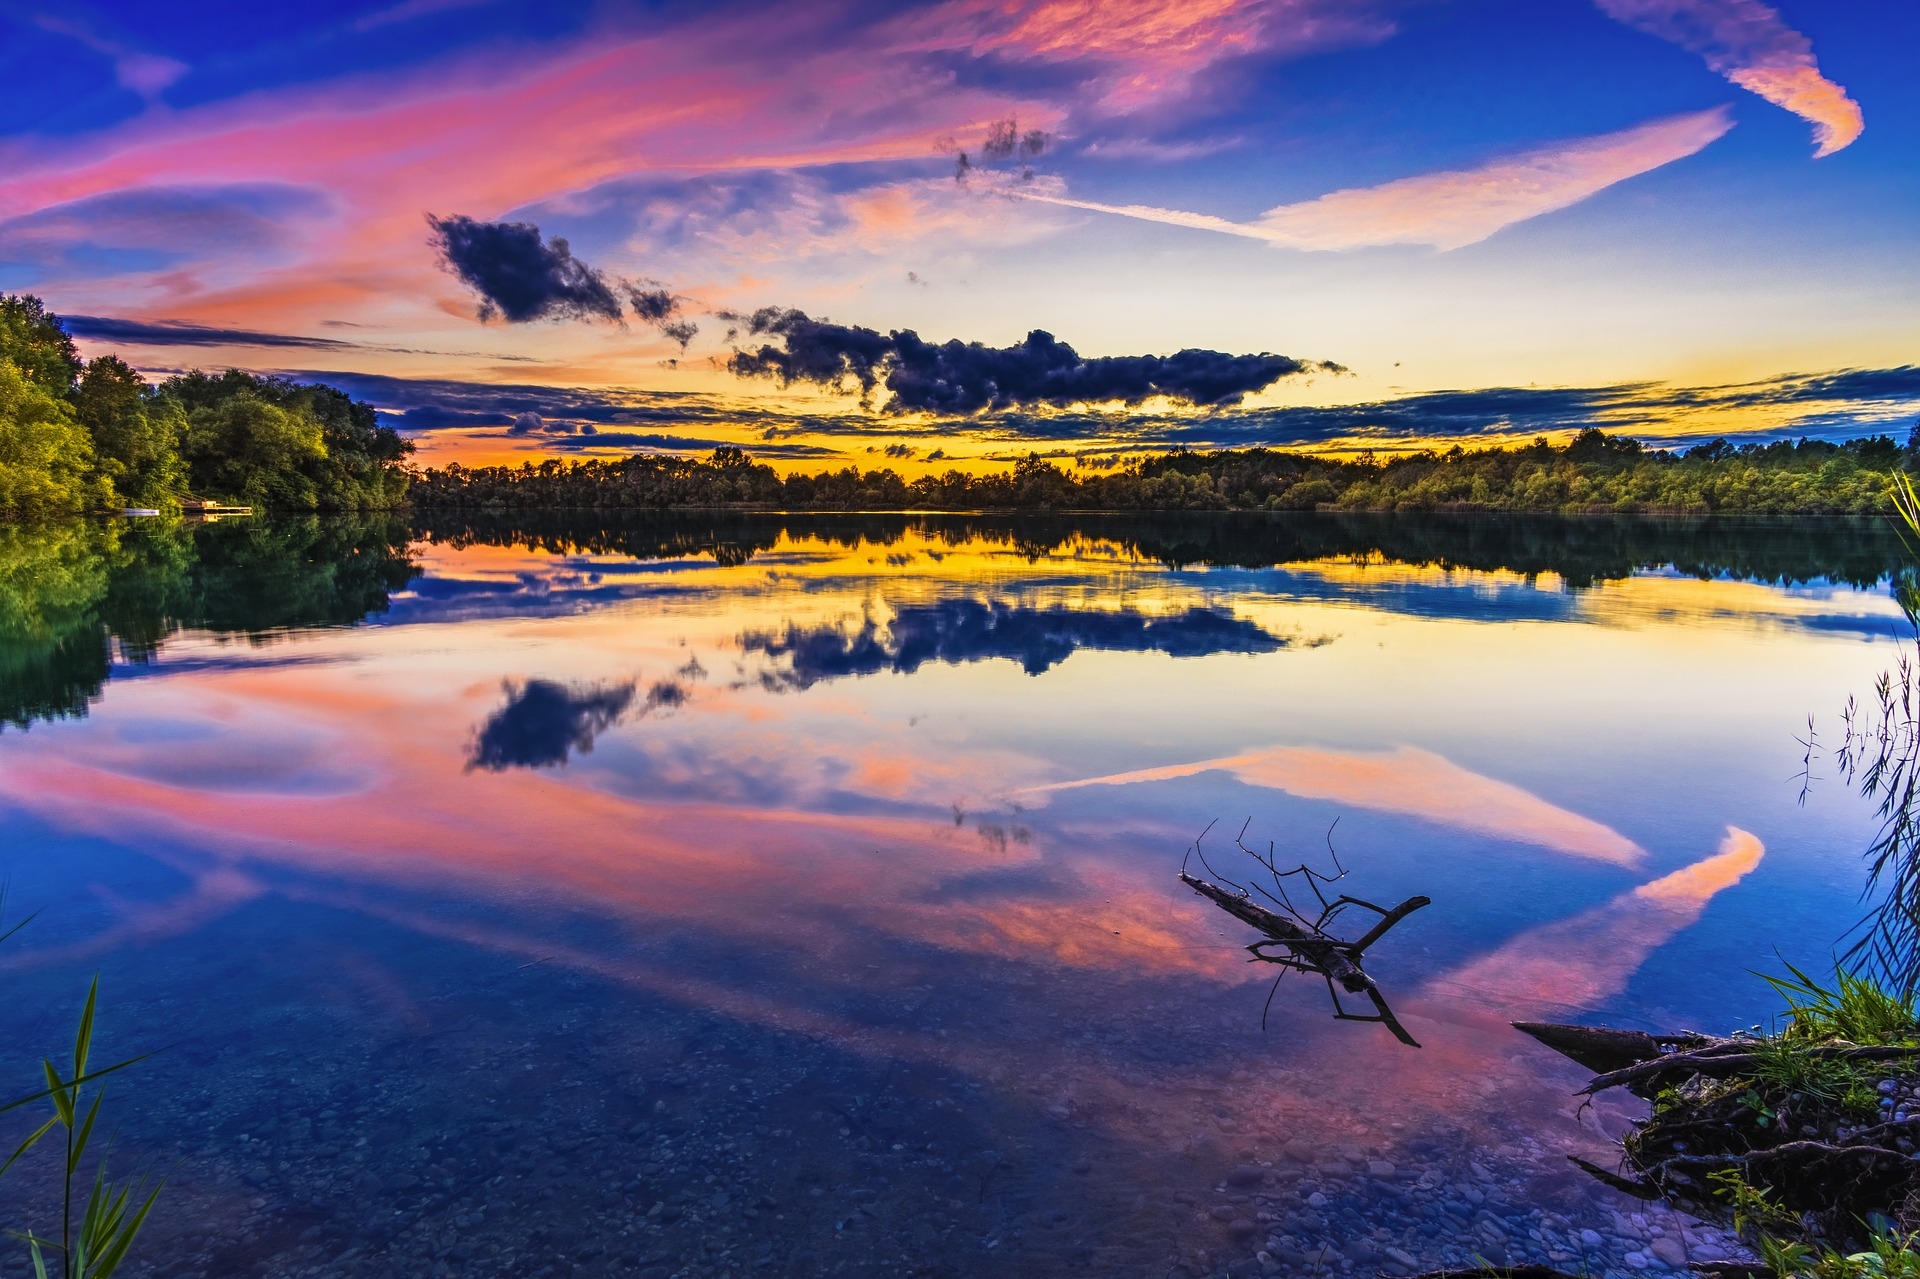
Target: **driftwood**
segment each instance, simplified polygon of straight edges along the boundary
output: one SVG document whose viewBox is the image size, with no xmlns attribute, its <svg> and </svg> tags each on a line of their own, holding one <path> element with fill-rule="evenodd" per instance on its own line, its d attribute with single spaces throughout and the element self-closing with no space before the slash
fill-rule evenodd
<svg viewBox="0 0 1920 1279">
<path fill-rule="evenodd" d="M 1335 882 L 1346 874 L 1334 853 L 1335 876 L 1322 875 L 1303 864 L 1287 871 L 1276 867 L 1271 848 L 1265 857 L 1244 845 L 1245 826 L 1235 845 L 1263 868 L 1274 881 L 1273 893 L 1256 883 L 1245 887 L 1212 870 L 1197 838 L 1188 855 L 1226 886 L 1191 874 L 1184 863 L 1179 878 L 1192 889 L 1265 936 L 1246 947 L 1256 961 L 1278 964 L 1284 971 L 1310 972 L 1325 979 L 1336 1019 L 1382 1023 L 1404 1045 L 1420 1046 L 1398 1021 L 1375 983 L 1360 964 L 1366 950 L 1409 914 L 1431 903 L 1429 897 L 1415 896 L 1390 909 L 1344 894 L 1328 902 L 1318 884 Z M 1326 931 L 1326 926 L 1349 906 L 1373 912 L 1380 918 L 1365 934 L 1350 943 Z M 1292 902 L 1283 881 L 1299 875 L 1320 904 L 1320 912 L 1311 919 Z M 1337 986 L 1352 995 L 1365 995 L 1376 1011 L 1372 1016 L 1349 1013 L 1340 1000 Z M 1269 907 L 1254 899 L 1255 892 L 1273 904 Z"/>
<path fill-rule="evenodd" d="M 1889 1072 L 1915 1114 L 1865 1119 L 1838 1089 L 1786 1084 L 1764 1067 L 1784 1050 L 1751 1036 L 1713 1037 L 1692 1033 L 1668 1034 L 1517 1022 L 1515 1027 L 1599 1074 L 1580 1092 L 1590 1095 L 1618 1086 L 1655 1103 L 1654 1113 L 1623 1140 L 1623 1171 L 1614 1174 L 1577 1158 L 1572 1161 L 1608 1186 L 1643 1199 L 1664 1199 L 1708 1220 L 1731 1222 L 1735 1205 L 1725 1196 L 1727 1174 L 1762 1192 L 1783 1215 L 1767 1228 L 1841 1246 L 1864 1242 L 1866 1222 L 1877 1215 L 1906 1232 L 1920 1227 L 1920 1082 L 1916 1076 L 1920 1047 L 1837 1043 L 1793 1045 L 1788 1051 L 1804 1064 L 1898 1063 Z M 1870 1081 L 1878 1071 L 1853 1077 Z"/>
<path fill-rule="evenodd" d="M 1658 1058 L 1677 1049 L 1689 1050 L 1706 1046 L 1716 1041 L 1711 1037 L 1690 1032 L 1662 1036 L 1642 1031 L 1545 1023 L 1515 1022 L 1514 1027 L 1595 1073 L 1613 1072 Z"/>
</svg>

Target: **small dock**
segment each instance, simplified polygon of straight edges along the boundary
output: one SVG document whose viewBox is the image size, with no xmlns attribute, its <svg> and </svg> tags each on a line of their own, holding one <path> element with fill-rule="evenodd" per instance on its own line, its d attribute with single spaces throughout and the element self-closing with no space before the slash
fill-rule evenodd
<svg viewBox="0 0 1920 1279">
<path fill-rule="evenodd" d="M 253 514 L 252 506 L 236 505 L 227 505 L 205 499 L 188 497 L 182 500 L 181 506 L 184 515 L 195 518 L 210 519 L 232 516 L 244 516 Z"/>
</svg>

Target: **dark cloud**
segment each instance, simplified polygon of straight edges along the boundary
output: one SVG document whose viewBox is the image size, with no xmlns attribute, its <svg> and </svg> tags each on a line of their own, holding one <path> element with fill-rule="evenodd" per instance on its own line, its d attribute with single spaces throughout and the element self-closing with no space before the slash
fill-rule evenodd
<svg viewBox="0 0 1920 1279">
<path fill-rule="evenodd" d="M 279 334 L 253 330 L 211 327 L 180 321 L 141 321 L 112 317 L 62 315 L 62 325 L 75 337 L 135 346 L 164 347 L 226 347 L 297 348 L 330 351 L 370 351 L 388 353 L 439 355 L 531 362 L 531 357 L 454 351 L 448 352 L 389 346 L 338 339 Z M 318 372 L 310 377 L 332 382 L 345 375 Z M 330 326 L 342 326 L 344 322 L 322 321 Z"/>
<path fill-rule="evenodd" d="M 532 223 L 483 222 L 461 214 L 440 219 L 430 214 L 426 218 L 434 233 L 430 242 L 447 266 L 482 297 L 479 315 L 483 321 L 500 317 L 514 324 L 543 319 L 603 319 L 621 322 L 625 311 L 617 294 L 624 294 L 634 316 L 676 342 L 684 353 L 699 326 L 682 315 L 682 300 L 656 281 L 611 278 L 574 256 L 566 239 L 558 237 L 543 241 L 539 227 Z"/>
<path fill-rule="evenodd" d="M 1204 414 L 1145 414 L 1076 410 L 1039 413 L 1013 410 L 952 424 L 932 419 L 913 421 L 855 410 L 799 416 L 704 394 L 468 382 L 454 379 L 410 379 L 316 370 L 276 370 L 301 381 L 324 381 L 382 409 L 384 423 L 412 431 L 456 427 L 507 428 L 522 413 L 535 412 L 543 421 L 597 426 L 600 434 L 555 436 L 555 446 L 577 448 L 628 447 L 704 451 L 728 442 L 709 432 L 751 432 L 769 443 L 751 446 L 756 456 L 797 458 L 836 455 L 831 447 L 772 444 L 794 433 L 841 439 L 917 437 L 934 447 L 927 460 L 943 460 L 956 433 L 1002 445 L 1010 458 L 1054 442 L 1099 441 L 1104 449 L 1126 451 L 1173 447 L 1291 447 L 1340 440 L 1455 440 L 1488 444 L 1595 425 L 1658 444 L 1698 442 L 1704 437 L 1688 430 L 1691 414 L 1706 409 L 1764 409 L 1773 425 L 1735 436 L 1719 421 L 1713 429 L 1736 440 L 1807 437 L 1837 439 L 1890 431 L 1903 440 L 1920 406 L 1920 368 L 1905 366 L 1795 375 L 1727 386 L 1677 387 L 1642 382 L 1592 387 L 1498 388 L 1440 391 L 1357 405 L 1220 410 Z"/>
<path fill-rule="evenodd" d="M 430 214 L 426 218 L 435 233 L 430 241 L 448 267 L 481 296 L 480 319 L 500 317 L 513 324 L 545 319 L 578 318 L 621 319 L 622 305 L 603 275 L 575 257 L 563 237 L 544 242 L 538 227 L 530 223 L 482 222 L 460 214 L 440 219 Z"/>
<path fill-rule="evenodd" d="M 636 317 L 648 323 L 663 323 L 672 317 L 678 309 L 678 302 L 672 293 L 663 287 L 646 287 L 642 284 L 628 284 L 626 289 L 631 307 Z"/>
<path fill-rule="evenodd" d="M 538 768 L 565 764 L 573 751 L 591 752 L 596 735 L 611 727 L 629 707 L 635 692 L 633 684 L 574 689 L 552 681 L 536 679 L 521 685 L 506 683 L 507 701 L 479 730 L 473 743 L 467 767 L 499 772 L 512 767 Z"/>
<path fill-rule="evenodd" d="M 68 332 L 75 337 L 117 342 L 139 346 L 246 346 L 276 348 L 302 348 L 324 350 L 365 350 L 365 344 L 336 339 L 277 334 L 241 329 L 216 328 L 176 321 L 147 322 L 109 317 L 62 315 L 62 321 Z"/>
<path fill-rule="evenodd" d="M 680 436 L 663 433 L 646 433 L 597 430 L 585 425 L 577 436 L 563 436 L 547 440 L 548 445 L 563 449 L 622 449 L 639 450 L 652 449 L 682 452 L 708 452 L 719 447 L 740 447 L 739 441 Z M 841 457 L 840 450 L 817 445 L 782 443 L 763 443 L 752 446 L 751 452 L 757 458 L 815 459 Z"/>
<path fill-rule="evenodd" d="M 808 629 L 789 627 L 783 634 L 749 633 L 741 638 L 743 649 L 785 662 L 762 681 L 775 689 L 803 689 L 822 680 L 882 672 L 912 673 L 927 661 L 962 663 L 998 657 L 1017 661 L 1029 675 L 1038 675 L 1082 648 L 1130 652 L 1161 651 L 1180 658 L 1224 652 L 1253 653 L 1276 651 L 1287 641 L 1225 611 L 1197 608 L 1166 617 L 1153 617 L 1134 610 L 1080 611 L 1059 607 L 1040 609 L 965 598 L 902 607 L 884 630 L 870 620 L 854 631 L 831 625 Z"/>
<path fill-rule="evenodd" d="M 1034 329 L 1021 344 L 1000 349 L 954 340 L 939 344 L 927 342 L 911 330 L 878 331 L 814 319 L 797 310 L 763 309 L 747 319 L 749 333 L 782 338 L 783 345 L 734 352 L 728 367 L 737 375 L 771 377 L 785 384 L 802 381 L 839 388 L 856 383 L 864 395 L 882 384 L 891 394 L 887 409 L 968 416 L 987 411 L 1026 407 L 1121 402 L 1132 406 L 1156 395 L 1201 406 L 1229 406 L 1287 376 L 1314 371 L 1340 372 L 1340 366 L 1271 354 L 1237 355 L 1189 348 L 1168 356 L 1083 357 L 1048 333 Z"/>
</svg>

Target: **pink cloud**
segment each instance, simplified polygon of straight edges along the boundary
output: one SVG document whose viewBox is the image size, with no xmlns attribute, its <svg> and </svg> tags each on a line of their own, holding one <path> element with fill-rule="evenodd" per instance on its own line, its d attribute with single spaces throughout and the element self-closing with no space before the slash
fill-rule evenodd
<svg viewBox="0 0 1920 1279">
<path fill-rule="evenodd" d="M 1479 242 L 1507 226 L 1574 205 L 1610 186 L 1698 152 L 1733 127 L 1723 107 L 1659 120 L 1614 133 L 1579 139 L 1492 161 L 1472 169 L 1425 174 L 1371 187 L 1337 191 L 1313 200 L 1273 208 L 1247 224 L 1204 214 L 1138 205 L 1115 206 L 1071 199 L 1043 192 L 1014 192 L 1026 199 L 1263 240 L 1284 247 L 1314 250 L 1342 250 L 1396 244 L 1429 245 L 1446 251 Z"/>
<path fill-rule="evenodd" d="M 1484 957 L 1430 982 L 1422 994 L 1432 999 L 1472 1004 L 1509 1017 L 1561 1016 L 1590 1009 L 1621 993 L 1655 950 L 1698 921 L 1713 897 L 1737 884 L 1761 864 L 1765 850 L 1757 836 L 1731 826 L 1715 854 L 1662 878 L 1637 887 L 1590 911 L 1529 930 Z"/>
<path fill-rule="evenodd" d="M 1826 156 L 1851 144 L 1864 130 L 1863 112 L 1844 89 L 1820 73 L 1809 38 L 1786 24 L 1779 12 L 1761 0 L 1594 0 L 1600 9 L 1613 19 L 1702 55 L 1710 68 L 1741 87 L 1812 122 L 1817 143 L 1816 156 Z"/>
<path fill-rule="evenodd" d="M 1373 42 L 1389 37 L 1395 28 L 1362 5 L 1334 0 L 952 0 L 902 23 L 902 44 L 909 49 L 963 48 L 976 55 L 992 55 L 1019 61 L 1104 63 L 1099 102 L 1104 109 L 1127 112 L 1188 88 L 1196 74 L 1222 60 L 1259 53 L 1289 57 L 1330 47 Z"/>
<path fill-rule="evenodd" d="M 1637 864 L 1645 855 L 1638 845 L 1607 826 L 1557 806 L 1521 788 L 1465 769 L 1438 755 L 1407 746 L 1380 753 L 1337 751 L 1303 747 L 1276 747 L 1240 755 L 1056 784 L 1020 793 L 1032 794 L 1097 785 L 1117 785 L 1182 778 L 1210 771 L 1227 771 L 1244 783 L 1380 811 L 1394 812 L 1508 841 L 1544 847 L 1573 856 L 1627 865 Z"/>
<path fill-rule="evenodd" d="M 0 218 L 16 217 L 105 193 L 158 186 L 278 183 L 327 191 L 338 212 L 313 232 L 299 260 L 271 273 L 233 269 L 217 258 L 143 281 L 147 311 L 260 328 L 311 321 L 378 298 L 404 298 L 429 322 L 435 309 L 463 311 L 464 299 L 426 251 L 422 211 L 460 211 L 488 217 L 634 175 L 665 170 L 683 174 L 926 158 L 933 137 L 1014 112 L 1047 128 L 1059 114 L 1046 103 L 956 86 L 852 43 L 820 49 L 812 38 L 817 14 L 773 10 L 752 26 L 718 19 L 677 27 L 670 35 L 577 47 L 508 65 L 478 58 L 401 75 L 359 77 L 142 118 L 86 139 L 47 143 L 19 139 L 0 151 L 8 181 L 0 192 Z M 128 281 L 119 280 L 112 301 L 128 312 Z"/>
</svg>

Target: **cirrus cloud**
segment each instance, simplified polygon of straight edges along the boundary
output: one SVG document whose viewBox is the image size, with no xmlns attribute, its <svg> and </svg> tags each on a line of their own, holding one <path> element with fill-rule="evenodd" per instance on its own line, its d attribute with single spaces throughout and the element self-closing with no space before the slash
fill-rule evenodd
<svg viewBox="0 0 1920 1279">
<path fill-rule="evenodd" d="M 1864 114 L 1845 89 L 1821 74 L 1809 38 L 1785 22 L 1779 12 L 1761 0 L 1594 0 L 1603 12 L 1620 22 L 1680 46 L 1703 57 L 1710 68 L 1741 87 L 1813 123 L 1819 158 L 1849 146 L 1864 130 Z"/>
<path fill-rule="evenodd" d="M 1696 153 L 1731 130 L 1733 120 L 1724 107 L 1657 120 L 1617 132 L 1574 140 L 1494 160 L 1472 169 L 1440 172 L 1400 179 L 1377 186 L 1336 191 L 1312 200 L 1279 206 L 1246 223 L 1205 214 L 1141 205 L 1109 205 L 1036 191 L 1008 190 L 1019 198 L 1263 240 L 1284 247 L 1313 250 L 1342 250 L 1389 245 L 1428 245 L 1445 251 L 1480 242 L 1507 226 L 1572 206 L 1615 184 Z"/>
</svg>

